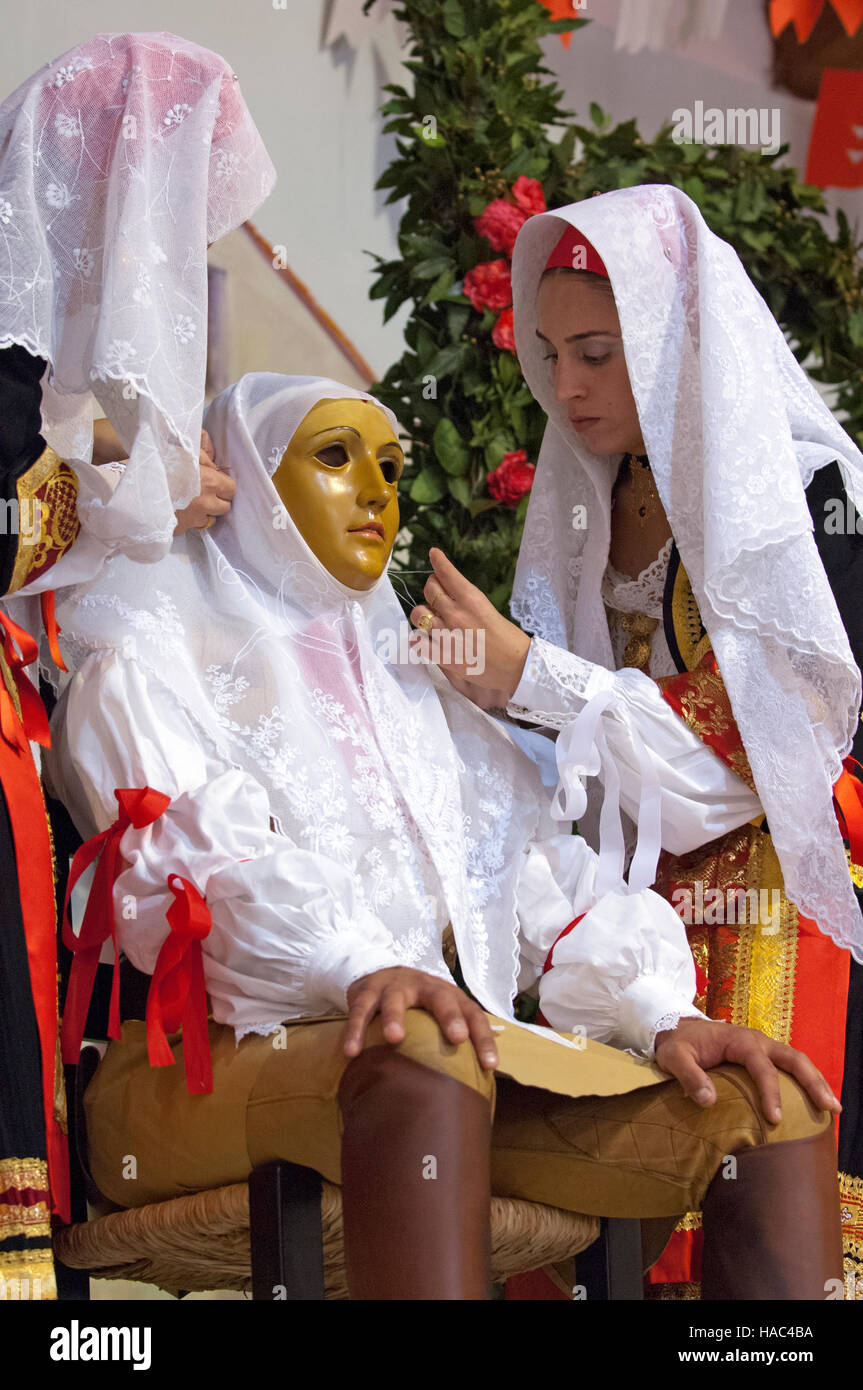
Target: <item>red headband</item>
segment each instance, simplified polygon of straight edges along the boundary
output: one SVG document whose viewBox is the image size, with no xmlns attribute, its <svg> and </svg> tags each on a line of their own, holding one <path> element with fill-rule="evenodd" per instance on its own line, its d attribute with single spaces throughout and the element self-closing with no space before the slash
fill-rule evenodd
<svg viewBox="0 0 863 1390">
<path fill-rule="evenodd" d="M 609 279 L 608 273 L 602 260 L 593 246 L 576 228 L 569 226 L 557 242 L 546 263 L 544 270 L 557 266 L 589 271 Z"/>
</svg>

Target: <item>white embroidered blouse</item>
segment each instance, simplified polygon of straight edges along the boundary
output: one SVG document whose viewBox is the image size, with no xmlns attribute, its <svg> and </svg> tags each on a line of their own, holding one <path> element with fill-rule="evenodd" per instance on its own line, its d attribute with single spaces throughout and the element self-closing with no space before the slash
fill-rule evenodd
<svg viewBox="0 0 863 1390">
<path fill-rule="evenodd" d="M 372 910 L 348 868 L 334 854 L 311 852 L 272 828 L 267 791 L 252 775 L 226 763 L 205 743 L 172 690 L 136 663 L 111 652 L 89 656 L 66 689 L 55 715 L 48 773 L 52 791 L 64 800 L 81 834 L 89 837 L 115 820 L 117 787 L 155 787 L 171 797 L 170 805 L 151 826 L 126 829 L 119 849 L 128 866 L 114 886 L 119 946 L 139 969 L 151 974 L 166 934 L 167 874 L 186 876 L 206 895 L 213 926 L 202 944 L 206 983 L 216 1021 L 234 1026 L 238 1039 L 248 1032 L 271 1032 L 285 1021 L 344 1011 L 349 984 L 373 971 L 407 963 L 450 979 L 440 948 L 415 960 L 416 906 L 398 879 Z M 561 834 L 527 846 L 516 890 L 521 968 L 519 989 L 537 989 L 542 1010 L 551 1024 L 650 1057 L 656 1031 L 675 1026 L 681 1016 L 701 1016 L 691 1002 L 695 993 L 694 967 L 680 918 L 656 893 L 599 892 L 596 855 L 579 835 Z M 432 866 L 428 865 L 428 905 L 442 939 L 447 909 Z M 566 924 L 583 912 L 586 916 L 555 950 L 552 969 L 542 973 L 548 955 Z"/>
</svg>

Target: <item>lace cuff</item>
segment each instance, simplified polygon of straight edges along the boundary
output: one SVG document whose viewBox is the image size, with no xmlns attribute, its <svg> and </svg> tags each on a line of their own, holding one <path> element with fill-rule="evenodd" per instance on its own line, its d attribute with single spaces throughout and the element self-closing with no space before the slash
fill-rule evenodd
<svg viewBox="0 0 863 1390">
<path fill-rule="evenodd" d="M 531 640 L 522 677 L 507 707 L 507 713 L 516 719 L 527 720 L 560 730 L 572 720 L 597 693 L 612 688 L 615 681 L 615 674 L 535 636 Z"/>
<path fill-rule="evenodd" d="M 676 1027 L 682 1017 L 707 1017 L 687 999 L 670 986 L 668 979 L 659 975 L 645 974 L 638 977 L 624 992 L 620 1002 L 618 1027 L 622 1045 L 637 1054 L 653 1060 L 655 1038 L 659 1032 Z"/>
</svg>

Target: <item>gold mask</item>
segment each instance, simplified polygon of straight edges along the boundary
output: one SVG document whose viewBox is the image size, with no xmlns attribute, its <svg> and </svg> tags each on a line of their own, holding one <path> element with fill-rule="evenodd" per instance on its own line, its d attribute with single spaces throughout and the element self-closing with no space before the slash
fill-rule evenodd
<svg viewBox="0 0 863 1390">
<path fill-rule="evenodd" d="M 287 511 L 313 553 L 336 579 L 351 589 L 368 589 L 381 577 L 389 559 L 400 523 L 396 487 L 404 465 L 404 454 L 383 411 L 370 402 L 350 398 L 321 400 L 307 413 L 287 447 L 273 477 L 273 483 Z"/>
</svg>

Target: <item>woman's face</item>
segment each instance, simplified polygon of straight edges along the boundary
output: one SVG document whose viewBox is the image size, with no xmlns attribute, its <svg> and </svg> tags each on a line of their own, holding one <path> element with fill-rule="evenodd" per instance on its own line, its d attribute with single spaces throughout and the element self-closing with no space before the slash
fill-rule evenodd
<svg viewBox="0 0 863 1390">
<path fill-rule="evenodd" d="M 619 320 L 612 292 L 578 276 L 564 271 L 543 276 L 537 298 L 537 334 L 551 371 L 556 397 L 565 407 L 573 428 L 590 451 L 599 455 L 646 452 L 625 361 Z"/>
<path fill-rule="evenodd" d="M 375 405 L 355 398 L 319 401 L 301 421 L 272 478 L 280 498 L 312 552 L 337 580 L 354 590 L 368 589 L 379 579 L 387 565 L 399 526 L 397 483 L 404 465 L 404 454 L 384 413 Z"/>
</svg>

